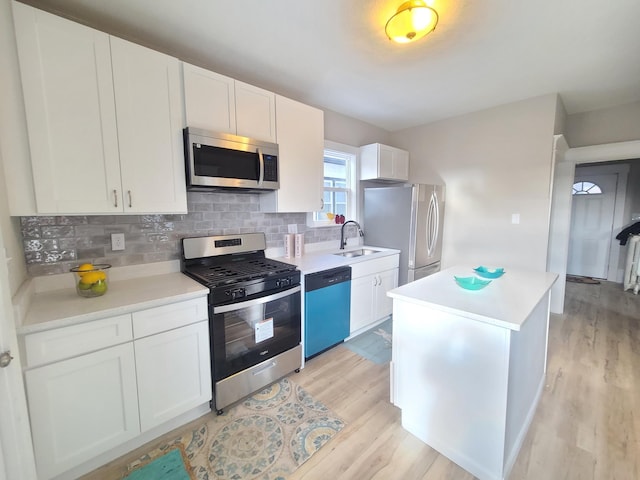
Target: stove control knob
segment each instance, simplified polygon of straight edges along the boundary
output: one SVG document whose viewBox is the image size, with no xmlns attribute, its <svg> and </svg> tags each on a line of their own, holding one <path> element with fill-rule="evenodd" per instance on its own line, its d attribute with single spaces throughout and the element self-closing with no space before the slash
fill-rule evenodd
<svg viewBox="0 0 640 480">
<path fill-rule="evenodd" d="M 288 286 L 292 283 L 291 282 L 290 278 L 283 278 L 276 281 L 276 287 L 283 287 Z"/>
<path fill-rule="evenodd" d="M 241 298 L 245 296 L 245 289 L 243 288 L 238 288 L 236 289 L 230 290 L 226 292 L 228 296 L 230 296 L 232 300 L 235 300 Z"/>
</svg>

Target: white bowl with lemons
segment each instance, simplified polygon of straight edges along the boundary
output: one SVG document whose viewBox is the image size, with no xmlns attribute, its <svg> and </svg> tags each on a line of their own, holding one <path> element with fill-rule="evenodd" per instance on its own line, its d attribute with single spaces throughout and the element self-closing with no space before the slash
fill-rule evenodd
<svg viewBox="0 0 640 480">
<path fill-rule="evenodd" d="M 74 279 L 76 291 L 80 296 L 88 298 L 102 296 L 108 291 L 108 270 L 112 266 L 108 264 L 99 264 L 85 263 L 70 270 L 74 275 Z"/>
</svg>

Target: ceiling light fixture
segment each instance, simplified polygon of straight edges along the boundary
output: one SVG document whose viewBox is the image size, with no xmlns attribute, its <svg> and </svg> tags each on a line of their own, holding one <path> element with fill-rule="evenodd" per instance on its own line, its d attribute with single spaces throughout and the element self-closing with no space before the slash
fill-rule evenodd
<svg viewBox="0 0 640 480">
<path fill-rule="evenodd" d="M 403 3 L 399 6 L 396 12 L 387 22 L 385 26 L 385 31 L 389 39 L 399 43 L 408 43 L 422 38 L 435 29 L 439 19 L 437 11 L 429 6 L 422 0 L 412 0 Z"/>
</svg>

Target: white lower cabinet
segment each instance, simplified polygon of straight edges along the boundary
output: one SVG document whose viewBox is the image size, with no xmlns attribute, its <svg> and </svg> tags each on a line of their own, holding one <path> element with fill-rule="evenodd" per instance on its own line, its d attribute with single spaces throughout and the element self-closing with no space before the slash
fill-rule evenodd
<svg viewBox="0 0 640 480">
<path fill-rule="evenodd" d="M 398 285 L 398 254 L 356 263 L 351 265 L 352 272 L 351 289 L 350 330 L 351 335 L 360 333 L 372 324 L 386 317 L 392 313 L 392 300 L 385 294 Z"/>
<path fill-rule="evenodd" d="M 25 375 L 31 424 L 39 478 L 51 478 L 138 435 L 140 431 L 133 344 L 126 343 L 30 370 Z"/>
<path fill-rule="evenodd" d="M 209 402 L 212 398 L 207 303 L 206 296 L 121 315 L 25 335 L 25 380 L 39 480 L 45 480 L 63 474 L 145 432 Z"/>
<path fill-rule="evenodd" d="M 208 322 L 205 321 L 134 341 L 140 410 L 140 423 L 142 431 L 147 430 L 175 417 L 210 400 L 212 396 L 212 388 L 209 364 L 209 345 Z"/>
</svg>

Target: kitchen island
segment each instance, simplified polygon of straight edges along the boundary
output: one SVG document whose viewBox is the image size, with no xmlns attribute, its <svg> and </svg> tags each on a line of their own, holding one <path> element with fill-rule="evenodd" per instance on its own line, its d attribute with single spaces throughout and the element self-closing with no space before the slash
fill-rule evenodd
<svg viewBox="0 0 640 480">
<path fill-rule="evenodd" d="M 474 276 L 472 266 L 457 266 L 392 290 L 388 294 L 393 300 L 393 336 L 391 372 L 391 399 L 402 411 L 402 424 L 404 428 L 481 480 L 506 479 L 513 466 L 533 416 L 544 386 L 546 367 L 549 313 L 549 290 L 557 278 L 557 274 L 510 269 L 481 290 L 465 290 L 456 284 L 454 276 Z"/>
</svg>

